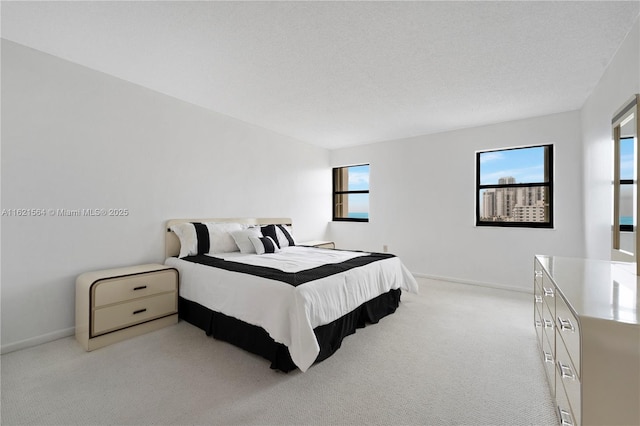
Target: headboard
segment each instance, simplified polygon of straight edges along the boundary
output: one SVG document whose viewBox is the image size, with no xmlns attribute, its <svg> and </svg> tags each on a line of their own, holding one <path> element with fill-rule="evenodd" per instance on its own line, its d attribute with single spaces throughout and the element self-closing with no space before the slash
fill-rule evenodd
<svg viewBox="0 0 640 426">
<path fill-rule="evenodd" d="M 178 256 L 180 252 L 180 242 L 175 233 L 170 230 L 170 226 L 187 222 L 215 222 L 219 223 L 226 222 L 233 222 L 242 224 L 253 225 L 284 224 L 289 225 L 293 224 L 290 218 L 207 218 L 205 219 L 171 219 L 167 221 L 164 229 L 165 233 L 165 258 L 176 256 Z"/>
</svg>

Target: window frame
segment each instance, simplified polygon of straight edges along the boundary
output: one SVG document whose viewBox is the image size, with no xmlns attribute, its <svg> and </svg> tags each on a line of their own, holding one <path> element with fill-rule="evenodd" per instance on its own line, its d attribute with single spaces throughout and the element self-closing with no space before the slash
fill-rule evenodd
<svg viewBox="0 0 640 426">
<path fill-rule="evenodd" d="M 554 229 L 554 160 L 554 143 L 493 149 L 480 151 L 476 151 L 476 194 L 475 225 L 485 227 L 487 226 L 494 227 L 539 228 Z M 531 222 L 481 221 L 480 207 L 481 203 L 480 197 L 481 191 L 487 189 L 510 188 L 526 188 L 529 187 L 546 187 L 548 192 L 548 222 Z M 480 161 L 481 153 L 511 151 L 520 149 L 541 148 L 545 148 L 545 154 L 544 158 L 547 178 L 546 182 L 517 183 L 509 184 L 481 184 L 481 166 Z"/>
<path fill-rule="evenodd" d="M 336 178 L 338 169 L 339 170 L 349 169 L 355 167 L 367 166 L 371 167 L 369 163 L 364 163 L 360 164 L 355 164 L 347 166 L 334 167 L 332 170 L 332 221 L 351 222 L 369 222 L 370 211 L 366 213 L 368 214 L 367 218 L 361 218 L 339 217 L 336 216 L 337 211 L 336 198 L 337 195 L 362 194 L 369 194 L 371 190 L 337 190 L 337 183 Z M 370 169 L 369 174 L 370 176 Z"/>
</svg>

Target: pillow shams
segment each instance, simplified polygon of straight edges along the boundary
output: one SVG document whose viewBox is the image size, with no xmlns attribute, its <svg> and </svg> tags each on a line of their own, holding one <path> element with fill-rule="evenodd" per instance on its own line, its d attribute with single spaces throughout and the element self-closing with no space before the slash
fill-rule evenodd
<svg viewBox="0 0 640 426">
<path fill-rule="evenodd" d="M 233 232 L 238 231 L 243 229 L 242 225 L 238 223 L 206 223 L 208 230 L 210 244 L 210 248 L 204 253 L 208 254 L 225 253 L 238 251 L 239 248 L 231 234 Z"/>
<path fill-rule="evenodd" d="M 296 245 L 295 241 L 293 237 L 292 227 L 287 225 L 282 225 L 280 224 L 275 226 L 276 230 L 276 234 L 277 234 L 280 247 L 294 246 Z"/>
<path fill-rule="evenodd" d="M 275 225 L 272 224 L 261 227 L 262 235 L 271 237 L 275 241 L 279 248 L 291 246 L 295 246 L 295 241 L 293 237 L 292 230 L 290 226 L 282 225 L 281 224 Z"/>
<path fill-rule="evenodd" d="M 240 251 L 242 254 L 257 253 L 253 244 L 250 240 L 250 237 L 257 237 L 255 238 L 263 237 L 259 227 L 254 227 L 242 230 L 236 231 L 231 232 L 231 235 Z"/>
<path fill-rule="evenodd" d="M 280 249 L 280 246 L 277 235 L 275 225 L 267 225 L 261 227 L 261 232 L 263 236 L 267 237 L 271 237 L 278 246 Z"/>
<path fill-rule="evenodd" d="M 274 240 L 270 236 L 263 237 L 249 236 L 249 239 L 254 247 L 255 251 L 258 255 L 274 253 L 280 251 L 280 250 Z"/>
<path fill-rule="evenodd" d="M 170 230 L 176 234 L 180 241 L 180 258 L 200 254 L 210 254 L 234 252 L 239 250 L 243 253 L 257 253 L 253 243 L 249 240 L 249 236 L 261 237 L 266 236 L 271 237 L 278 248 L 291 246 L 295 245 L 291 227 L 284 225 L 269 225 L 261 227 L 248 228 L 238 223 L 217 223 L 209 222 L 205 223 L 191 222 L 186 222 L 170 226 Z"/>
<path fill-rule="evenodd" d="M 180 241 L 180 251 L 179 256 L 180 258 L 192 255 L 198 254 L 198 242 L 195 227 L 193 223 L 180 223 L 182 224 L 171 225 L 170 230 L 174 232 Z"/>
<path fill-rule="evenodd" d="M 239 249 L 231 235 L 230 232 L 243 229 L 242 225 L 238 223 L 208 223 L 186 222 L 170 226 L 170 230 L 174 232 L 178 237 L 180 241 L 180 258 L 187 256 L 202 254 L 209 254 L 235 252 Z"/>
</svg>

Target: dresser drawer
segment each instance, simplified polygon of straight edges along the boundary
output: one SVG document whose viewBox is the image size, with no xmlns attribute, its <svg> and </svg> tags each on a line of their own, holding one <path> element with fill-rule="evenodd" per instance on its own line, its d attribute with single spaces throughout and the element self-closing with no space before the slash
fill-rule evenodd
<svg viewBox="0 0 640 426">
<path fill-rule="evenodd" d="M 542 268 L 536 260 L 536 262 L 534 266 L 534 287 L 536 287 L 536 293 L 539 289 L 541 293 L 542 288 L 543 272 Z"/>
<path fill-rule="evenodd" d="M 579 323 L 575 316 L 571 311 L 562 297 L 556 297 L 556 328 L 558 335 L 564 343 L 569 357 L 575 367 L 575 372 L 578 377 L 581 377 L 580 342 L 580 330 Z"/>
<path fill-rule="evenodd" d="M 126 327 L 157 318 L 177 312 L 176 292 L 170 292 L 144 298 L 135 299 L 129 302 L 122 303 L 97 309 L 93 312 L 92 331 L 92 336 L 96 336 L 114 330 Z"/>
<path fill-rule="evenodd" d="M 163 270 L 132 275 L 105 279 L 96 282 L 93 287 L 93 303 L 94 307 L 98 307 L 142 297 L 145 297 L 169 291 L 176 291 L 177 273 L 173 268 Z"/>
<path fill-rule="evenodd" d="M 541 312 L 542 316 L 542 326 L 545 331 L 548 332 L 553 340 L 553 335 L 555 327 L 554 315 L 552 309 L 547 303 L 543 303 Z"/>
<path fill-rule="evenodd" d="M 534 285 L 534 301 L 535 305 L 542 305 L 544 298 L 543 300 L 542 284 L 541 279 L 539 284 L 536 280 L 536 282 Z"/>
<path fill-rule="evenodd" d="M 578 375 L 576 374 L 574 365 L 571 360 L 567 351 L 566 347 L 561 340 L 556 339 L 556 387 L 562 386 L 566 394 L 568 404 L 571 410 L 576 425 L 580 424 L 581 390 L 581 384 Z"/>
<path fill-rule="evenodd" d="M 542 343 L 543 341 L 542 350 L 542 359 L 548 381 L 552 396 L 555 397 L 556 387 L 555 378 L 555 366 L 554 347 L 553 340 L 550 341 L 546 333 L 543 333 Z"/>
<path fill-rule="evenodd" d="M 547 304 L 553 309 L 555 305 L 556 288 L 552 280 L 544 273 L 540 284 L 541 286 L 543 300 Z"/>
<path fill-rule="evenodd" d="M 542 339 L 544 338 L 543 325 L 541 311 L 544 306 L 536 304 L 534 307 L 534 324 L 537 336 L 538 342 L 541 349 L 543 345 Z"/>
<path fill-rule="evenodd" d="M 542 341 L 543 358 L 554 354 L 553 381 L 549 380 L 551 391 L 557 407 L 556 411 L 561 425 L 640 425 L 640 383 L 637 379 L 640 375 L 640 318 L 632 314 L 640 311 L 640 279 L 633 264 L 590 259 L 537 255 L 534 264 L 534 275 L 540 267 L 543 274 L 534 278 L 534 295 L 544 294 L 543 289 L 553 287 L 555 291 L 553 306 L 550 297 L 543 296 L 543 304 L 534 302 L 534 313 L 538 342 Z M 553 330 L 544 327 L 546 311 L 553 314 Z M 546 343 L 555 344 L 555 352 L 545 349 Z M 551 330 L 554 338 L 550 343 L 546 340 Z M 549 378 L 548 368 L 545 364 L 545 375 Z"/>
<path fill-rule="evenodd" d="M 555 397 L 556 401 L 556 413 L 558 417 L 559 423 L 562 426 L 576 426 L 580 425 L 576 421 L 571 410 L 571 408 L 564 390 L 563 386 L 559 385 L 556 389 L 556 393 Z"/>
</svg>

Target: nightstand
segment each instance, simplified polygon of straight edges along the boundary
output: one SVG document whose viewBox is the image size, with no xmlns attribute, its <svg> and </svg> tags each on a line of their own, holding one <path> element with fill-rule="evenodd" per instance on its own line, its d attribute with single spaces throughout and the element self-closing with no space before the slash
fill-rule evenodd
<svg viewBox="0 0 640 426">
<path fill-rule="evenodd" d="M 76 279 L 76 339 L 81 343 L 85 350 L 90 351 L 110 344 L 173 324 L 177 324 L 178 318 L 177 304 L 179 279 L 177 270 L 161 264 L 143 265 L 83 273 Z"/>
<path fill-rule="evenodd" d="M 335 243 L 332 241 L 314 240 L 310 240 L 312 241 L 307 241 L 300 243 L 297 244 L 301 246 L 317 247 L 322 248 L 335 249 Z"/>
</svg>

